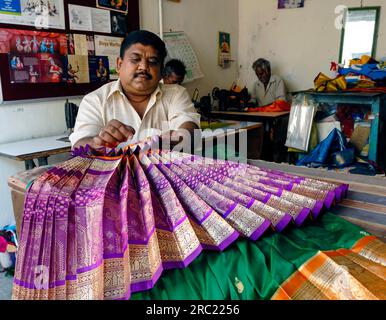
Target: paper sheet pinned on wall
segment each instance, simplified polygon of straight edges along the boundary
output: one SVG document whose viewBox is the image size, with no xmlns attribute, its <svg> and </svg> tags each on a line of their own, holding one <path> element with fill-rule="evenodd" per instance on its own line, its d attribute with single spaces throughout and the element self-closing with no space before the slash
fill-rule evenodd
<svg viewBox="0 0 386 320">
<path fill-rule="evenodd" d="M 166 61 L 173 59 L 178 59 L 184 62 L 187 72 L 184 82 L 185 83 L 192 81 L 199 78 L 202 78 L 204 75 L 201 70 L 197 57 L 185 33 L 186 32 L 168 32 L 163 34 L 164 40 L 167 48 L 168 54 Z"/>
</svg>

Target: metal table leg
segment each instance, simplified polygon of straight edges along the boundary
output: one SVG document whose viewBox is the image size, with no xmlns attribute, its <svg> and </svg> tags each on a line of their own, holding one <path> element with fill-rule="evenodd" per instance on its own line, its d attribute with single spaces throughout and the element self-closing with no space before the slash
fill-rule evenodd
<svg viewBox="0 0 386 320">
<path fill-rule="evenodd" d="M 36 166 L 33 160 L 31 159 L 27 160 L 25 160 L 25 169 L 28 170 L 35 168 Z"/>
<path fill-rule="evenodd" d="M 48 164 L 48 157 L 40 157 L 39 159 L 38 157 L 38 162 L 39 166 L 49 165 Z"/>
</svg>

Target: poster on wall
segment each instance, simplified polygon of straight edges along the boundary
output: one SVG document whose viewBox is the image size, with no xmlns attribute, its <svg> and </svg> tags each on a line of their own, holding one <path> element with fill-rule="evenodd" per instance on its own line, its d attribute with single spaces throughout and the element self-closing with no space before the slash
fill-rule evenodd
<svg viewBox="0 0 386 320">
<path fill-rule="evenodd" d="M 91 8 L 86 6 L 82 6 L 70 4 L 69 3 L 68 7 L 70 27 L 71 30 L 90 31 L 105 33 L 111 33 L 110 11 L 95 8 Z"/>
<path fill-rule="evenodd" d="M 101 56 L 107 56 L 109 61 L 109 65 L 110 77 L 112 79 L 118 79 L 118 74 L 116 68 L 116 61 L 120 54 L 120 48 L 123 38 L 119 37 L 115 37 L 95 35 L 94 39 L 95 43 L 95 54 Z"/>
<path fill-rule="evenodd" d="M 231 59 L 231 53 L 230 38 L 230 34 L 225 32 L 219 32 L 218 37 L 218 65 L 224 67 Z"/>
<path fill-rule="evenodd" d="M 68 7 L 69 16 L 70 28 L 71 30 L 92 31 L 92 23 L 91 8 L 89 7 L 69 4 Z"/>
<path fill-rule="evenodd" d="M 106 82 L 110 79 L 109 70 L 109 62 L 108 57 L 104 56 L 89 56 L 88 58 L 89 70 L 89 74 L 90 82 L 97 82 L 102 83 Z"/>
<path fill-rule="evenodd" d="M 88 49 L 87 38 L 85 34 L 73 34 L 74 43 L 75 53 L 77 55 L 88 55 Z"/>
<path fill-rule="evenodd" d="M 68 53 L 67 39 L 66 34 L 37 31 L 24 30 L 0 28 L 0 53 L 9 53 L 28 54 L 47 53 L 65 55 Z"/>
<path fill-rule="evenodd" d="M 95 49 L 94 36 L 92 35 L 86 35 L 87 45 L 88 51 L 88 55 L 95 55 Z"/>
<path fill-rule="evenodd" d="M 78 83 L 90 83 L 89 71 L 88 56 L 80 55 L 68 55 L 64 67 L 65 71 L 65 75 L 63 76 L 63 80 L 69 84 Z"/>
<path fill-rule="evenodd" d="M 0 0 L 0 19 L 1 23 L 33 26 L 39 29 L 44 28 L 65 29 L 64 5 L 63 0 Z"/>
<path fill-rule="evenodd" d="M 96 0 L 96 5 L 99 9 L 100 8 L 121 12 L 127 14 L 128 10 L 128 0 Z"/>
<path fill-rule="evenodd" d="M 71 34 L 73 33 L 65 35 L 67 36 L 67 40 L 68 54 L 71 55 L 95 55 L 94 35 L 76 34 Z"/>
<path fill-rule="evenodd" d="M 40 61 L 40 72 L 41 70 L 40 82 L 46 82 L 55 83 L 62 82 L 62 78 L 64 73 L 64 63 L 65 57 L 57 54 L 51 54 L 43 53 L 39 55 Z"/>
<path fill-rule="evenodd" d="M 10 53 L 8 54 L 11 83 L 45 83 L 49 82 L 56 83 L 61 82 L 64 72 L 64 63 L 65 57 L 60 55 L 47 53 L 29 54 L 24 54 Z"/>
<path fill-rule="evenodd" d="M 10 53 L 8 55 L 10 71 L 10 77 L 11 83 L 36 83 L 41 82 L 40 79 L 41 75 L 39 58 L 37 54 L 24 54 Z"/>
<path fill-rule="evenodd" d="M 96 32 L 107 33 L 111 33 L 110 12 L 107 10 L 105 10 L 94 8 L 91 9 L 92 30 L 92 31 Z"/>
<path fill-rule="evenodd" d="M 115 35 L 120 35 L 124 36 L 128 33 L 128 29 L 126 16 L 117 12 L 111 11 L 110 10 L 111 18 L 111 33 Z"/>
<path fill-rule="evenodd" d="M 304 7 L 304 0 L 278 0 L 278 9 L 283 9 L 296 8 L 300 8 Z"/>
<path fill-rule="evenodd" d="M 66 34 L 67 44 L 68 50 L 68 54 L 71 55 L 75 54 L 75 50 L 74 35 L 72 34 Z"/>
</svg>

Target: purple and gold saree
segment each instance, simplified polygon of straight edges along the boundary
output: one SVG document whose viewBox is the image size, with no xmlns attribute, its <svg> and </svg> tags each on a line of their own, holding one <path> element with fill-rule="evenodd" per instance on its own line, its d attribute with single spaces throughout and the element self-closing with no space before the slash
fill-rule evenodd
<svg viewBox="0 0 386 320">
<path fill-rule="evenodd" d="M 170 151 L 143 151 L 139 145 L 118 152 L 112 151 L 101 157 L 88 148 L 75 151 L 73 158 L 50 169 L 38 177 L 27 190 L 14 282 L 13 299 L 129 299 L 133 293 L 152 289 L 164 270 L 187 267 L 204 250 L 223 251 L 240 237 L 252 242 L 260 239 L 267 233 L 280 233 L 286 230 L 302 226 L 305 222 L 317 219 L 325 208 L 329 208 L 346 196 L 348 186 L 224 160 L 216 160 Z"/>
</svg>

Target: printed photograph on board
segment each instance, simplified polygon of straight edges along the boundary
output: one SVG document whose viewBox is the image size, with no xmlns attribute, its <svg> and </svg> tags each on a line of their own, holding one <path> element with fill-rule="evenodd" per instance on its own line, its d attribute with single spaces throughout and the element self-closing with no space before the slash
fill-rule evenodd
<svg viewBox="0 0 386 320">
<path fill-rule="evenodd" d="M 2 23 L 33 26 L 37 28 L 46 28 L 65 29 L 64 7 L 63 0 L 0 0 L 0 20 Z"/>
<path fill-rule="evenodd" d="M 111 30 L 112 34 L 125 36 L 128 32 L 128 29 L 126 16 L 117 12 L 112 11 L 110 12 L 111 16 Z"/>
<path fill-rule="evenodd" d="M 66 55 L 68 51 L 67 39 L 66 34 L 36 31 L 12 29 L 6 29 L 0 28 L 0 53 L 16 53 L 20 54 L 39 53 L 46 53 Z"/>
<path fill-rule="evenodd" d="M 92 35 L 86 35 L 87 45 L 88 51 L 88 55 L 95 55 L 95 49 L 94 36 Z"/>
<path fill-rule="evenodd" d="M 107 9 L 127 14 L 128 10 L 128 0 L 96 0 L 96 6 L 99 8 Z"/>
<path fill-rule="evenodd" d="M 78 83 L 90 83 L 89 72 L 88 56 L 80 55 L 68 55 L 65 64 L 65 73 L 63 76 L 63 80 L 67 83 L 71 84 Z"/>
<path fill-rule="evenodd" d="M 90 56 L 88 57 L 89 69 L 89 74 L 90 82 L 98 82 L 102 83 L 106 82 L 110 79 L 109 72 L 109 62 L 108 57 L 104 56 Z"/>
<path fill-rule="evenodd" d="M 8 53 L 9 61 L 10 77 L 11 83 L 55 83 L 62 82 L 65 66 L 64 60 L 66 59 L 65 57 L 57 54 L 44 53 L 32 54 L 20 54 Z"/>
<path fill-rule="evenodd" d="M 278 0 L 278 8 L 281 9 L 299 8 L 305 7 L 304 6 L 304 0 Z"/>
<path fill-rule="evenodd" d="M 62 78 L 64 73 L 64 62 L 65 58 L 64 56 L 48 54 L 39 54 L 40 58 L 41 82 L 46 82 L 55 83 L 62 82 Z"/>
<path fill-rule="evenodd" d="M 116 69 L 117 59 L 120 54 L 120 48 L 123 38 L 119 37 L 112 37 L 108 36 L 94 35 L 95 47 L 95 54 L 99 56 L 108 56 L 109 66 L 110 79 L 114 80 L 118 78 L 118 74 Z"/>
<path fill-rule="evenodd" d="M 40 82 L 40 69 L 39 58 L 37 55 L 29 54 L 20 54 L 22 55 L 14 54 L 9 54 L 10 77 L 11 83 L 35 83 Z"/>
</svg>

